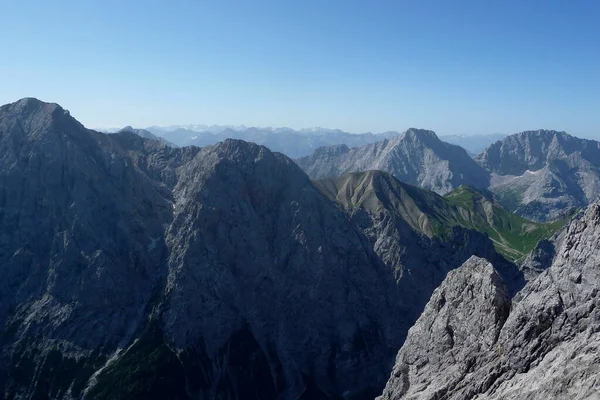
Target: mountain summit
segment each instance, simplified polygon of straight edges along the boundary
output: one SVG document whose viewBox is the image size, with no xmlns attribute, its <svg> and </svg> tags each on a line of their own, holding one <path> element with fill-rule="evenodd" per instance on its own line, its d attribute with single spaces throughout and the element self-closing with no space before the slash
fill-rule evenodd
<svg viewBox="0 0 600 400">
<path fill-rule="evenodd" d="M 503 140 L 492 145 L 475 158 L 480 165 L 492 173 L 490 190 L 495 193 L 506 207 L 521 215 L 537 221 L 545 221 L 558 218 L 577 208 L 590 204 L 600 196 L 600 142 L 573 137 L 564 132 L 545 130 L 523 132 L 509 136 Z"/>
<path fill-rule="evenodd" d="M 316 150 L 312 155 L 296 159 L 297 163 L 304 169 L 311 178 L 323 178 L 339 176 L 349 172 L 354 172 L 370 170 L 382 170 L 390 173 L 400 180 L 409 183 L 444 194 L 463 184 L 469 184 L 476 187 L 487 187 L 489 180 L 488 173 L 471 158 L 464 149 L 441 141 L 433 131 L 412 128 L 398 136 L 376 143 L 360 147 L 350 148 L 343 146 L 321 148 Z"/>
</svg>

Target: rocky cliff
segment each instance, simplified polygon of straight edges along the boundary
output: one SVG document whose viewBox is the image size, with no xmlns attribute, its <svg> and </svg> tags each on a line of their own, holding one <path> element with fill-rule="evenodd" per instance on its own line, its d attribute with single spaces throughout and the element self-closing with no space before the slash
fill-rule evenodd
<svg viewBox="0 0 600 400">
<path fill-rule="evenodd" d="M 511 303 L 503 283 L 491 264 L 484 260 L 474 258 L 450 274 L 435 292 L 418 321 L 410 330 L 405 343 L 397 356 L 396 364 L 381 399 L 529 399 L 552 398 L 587 399 L 598 397 L 600 364 L 597 354 L 600 349 L 600 319 L 598 298 L 600 225 L 600 204 L 592 204 L 583 216 L 571 222 L 558 249 L 552 266 L 526 285 Z"/>
<path fill-rule="evenodd" d="M 561 217 L 596 200 L 600 194 L 600 142 L 576 138 L 563 132 L 539 130 L 524 132 L 509 136 L 489 147 L 475 158 L 480 165 L 492 173 L 490 190 L 495 193 L 506 207 L 525 217 L 538 221 L 547 221 Z"/>
<path fill-rule="evenodd" d="M 381 388 L 407 327 L 393 275 L 371 248 L 368 240 L 338 206 L 322 195 L 290 159 L 253 144 L 231 140 L 206 148 L 171 148 L 128 132 L 106 135 L 87 130 L 58 105 L 25 99 L 0 108 L 0 287 L 0 397 L 15 399 L 74 398 L 106 399 L 133 398 L 260 398 L 370 398 Z"/>
</svg>

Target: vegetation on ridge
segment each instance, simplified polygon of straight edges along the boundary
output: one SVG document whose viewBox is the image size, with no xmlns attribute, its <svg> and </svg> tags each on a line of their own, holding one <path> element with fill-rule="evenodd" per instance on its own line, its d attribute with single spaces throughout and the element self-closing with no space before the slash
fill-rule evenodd
<svg viewBox="0 0 600 400">
<path fill-rule="evenodd" d="M 314 182 L 323 193 L 347 209 L 362 208 L 371 213 L 386 210 L 403 219 L 414 229 L 430 237 L 446 237 L 454 225 L 477 230 L 487 234 L 493 242 L 498 252 L 513 261 L 520 259 L 529 253 L 540 240 L 550 237 L 566 223 L 566 218 L 547 223 L 537 223 L 507 211 L 494 200 L 492 195 L 469 186 L 462 186 L 444 196 L 399 181 L 390 174 L 380 171 L 368 171 L 348 174 L 337 178 L 318 180 Z"/>
</svg>

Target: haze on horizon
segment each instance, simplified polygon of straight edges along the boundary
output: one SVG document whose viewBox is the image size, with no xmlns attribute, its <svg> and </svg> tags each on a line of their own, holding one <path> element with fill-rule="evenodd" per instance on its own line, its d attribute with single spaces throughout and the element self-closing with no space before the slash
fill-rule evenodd
<svg viewBox="0 0 600 400">
<path fill-rule="evenodd" d="M 355 132 L 401 131 L 411 126 L 431 129 L 440 134 L 510 133 L 539 128 L 562 130 L 581 137 L 600 137 L 600 28 L 600 4 L 594 1 L 500 2 L 459 1 L 455 2 L 356 1 L 347 0 L 287 2 L 265 1 L 225 1 L 121 2 L 110 0 L 102 2 L 42 1 L 3 2 L 0 6 L 0 32 L 3 38 L 3 61 L 0 65 L 0 103 L 5 104 L 26 96 L 61 104 L 89 128 L 105 127 L 198 124 L 262 126 L 302 128 L 317 126 Z"/>
</svg>

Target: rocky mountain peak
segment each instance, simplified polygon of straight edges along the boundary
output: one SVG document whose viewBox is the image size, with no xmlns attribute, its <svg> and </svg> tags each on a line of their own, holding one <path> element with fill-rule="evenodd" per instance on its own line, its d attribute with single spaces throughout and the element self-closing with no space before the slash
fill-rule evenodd
<svg viewBox="0 0 600 400">
<path fill-rule="evenodd" d="M 545 130 L 523 132 L 509 136 L 491 146 L 475 157 L 476 161 L 491 174 L 490 189 L 508 209 L 528 218 L 542 222 L 564 217 L 576 209 L 596 201 L 600 195 L 600 142 L 573 137 L 564 132 Z"/>
<path fill-rule="evenodd" d="M 544 167 L 549 163 L 555 160 L 565 158 L 574 153 L 579 152 L 585 157 L 592 147 L 598 148 L 597 142 L 573 137 L 562 131 L 542 130 L 526 131 L 509 136 L 502 140 L 493 144 L 474 158 L 484 167 L 492 172 L 504 175 L 520 175 L 527 171 L 536 171 Z"/>
<path fill-rule="evenodd" d="M 33 119 L 38 120 L 44 120 L 48 122 L 67 117 L 72 120 L 75 121 L 70 115 L 69 111 L 65 110 L 59 105 L 55 103 L 50 103 L 44 102 L 35 98 L 23 98 L 14 103 L 11 103 L 0 107 L 0 112 L 4 117 L 11 116 L 23 120 L 29 120 Z"/>
<path fill-rule="evenodd" d="M 410 128 L 404 132 L 400 137 L 408 138 L 414 140 L 419 140 L 430 143 L 435 142 L 442 142 L 435 133 L 434 131 L 423 129 L 414 128 Z"/>
<path fill-rule="evenodd" d="M 124 127 L 118 132 L 130 131 L 132 132 L 136 130 L 130 125 L 128 125 Z"/>
<path fill-rule="evenodd" d="M 137 136 L 142 138 L 149 139 L 160 142 L 163 146 L 164 145 L 171 147 L 178 147 L 178 146 L 161 137 L 155 135 L 149 131 L 144 129 L 136 129 L 129 125 L 116 132 L 115 134 L 123 136 L 129 133 Z"/>
<path fill-rule="evenodd" d="M 411 128 L 402 134 L 379 142 L 360 147 L 351 148 L 343 147 L 331 147 L 319 149 L 312 155 L 300 158 L 296 161 L 312 179 L 335 177 L 347 173 L 371 170 L 382 170 L 390 173 L 399 180 L 444 194 L 464 183 L 469 183 L 477 187 L 486 187 L 489 182 L 489 174 L 478 165 L 461 147 L 442 142 L 433 131 Z"/>
<path fill-rule="evenodd" d="M 472 369 L 477 368 L 476 355 L 493 349 L 510 309 L 511 302 L 501 278 L 492 265 L 487 260 L 473 256 L 458 269 L 450 271 L 440 287 L 435 290 L 417 323 L 410 329 L 406 340 L 396 359 L 396 363 L 389 381 L 380 400 L 412 398 L 427 399 L 438 399 L 461 381 Z"/>
<path fill-rule="evenodd" d="M 50 103 L 44 102 L 36 98 L 23 98 L 14 103 L 3 106 L 14 110 L 14 112 L 18 113 L 24 116 L 36 112 L 43 112 L 48 114 L 52 114 L 56 110 L 60 110 L 65 111 L 58 104 L 54 103 Z"/>
<path fill-rule="evenodd" d="M 78 135 L 86 128 L 72 117 L 69 112 L 58 105 L 54 103 L 47 103 L 34 98 L 24 98 L 16 102 L 8 104 L 0 107 L 0 131 L 4 133 L 9 133 L 14 136 L 25 134 L 31 137 L 40 137 L 61 132 L 67 132 Z"/>
<path fill-rule="evenodd" d="M 293 161 L 260 145 L 229 139 L 210 147 L 173 149 L 127 132 L 109 135 L 91 131 L 59 115 L 41 103 L 28 114 L 21 110 L 27 103 L 2 107 L 0 122 L 0 231 L 0 398 L 28 398 L 38 393 L 55 398 L 234 398 L 241 393 L 260 399 L 281 399 L 340 397 L 372 398 L 381 388 L 409 323 L 400 308 L 401 296 L 392 273 L 375 253 L 364 235 L 338 206 L 323 195 Z"/>
</svg>

